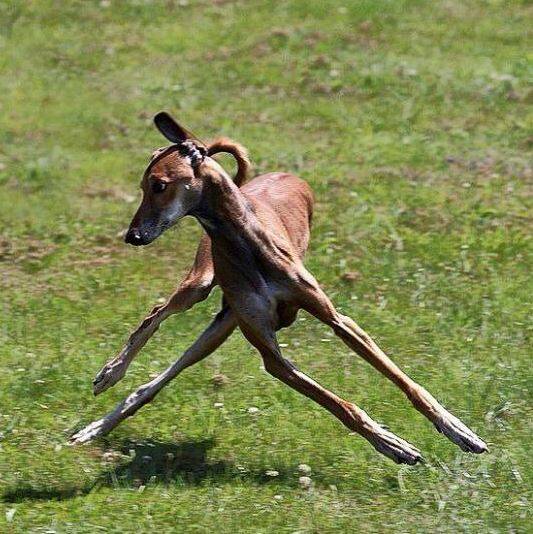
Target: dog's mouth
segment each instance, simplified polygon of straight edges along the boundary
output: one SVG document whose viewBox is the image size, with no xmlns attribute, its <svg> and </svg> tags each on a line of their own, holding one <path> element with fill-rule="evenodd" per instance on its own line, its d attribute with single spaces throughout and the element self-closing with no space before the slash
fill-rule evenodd
<svg viewBox="0 0 533 534">
<path fill-rule="evenodd" d="M 150 244 L 162 234 L 166 230 L 175 224 L 171 221 L 164 220 L 155 225 L 151 225 L 146 227 L 130 227 L 126 233 L 124 240 L 126 243 L 134 246 L 144 246 Z"/>
</svg>

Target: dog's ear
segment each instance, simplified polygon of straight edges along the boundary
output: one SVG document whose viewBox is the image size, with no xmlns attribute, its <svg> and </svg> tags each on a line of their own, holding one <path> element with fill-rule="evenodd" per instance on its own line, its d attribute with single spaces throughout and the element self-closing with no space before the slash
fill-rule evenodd
<svg viewBox="0 0 533 534">
<path fill-rule="evenodd" d="M 177 144 L 181 143 L 187 139 L 191 138 L 192 136 L 187 130 L 182 127 L 166 112 L 163 111 L 156 114 L 154 118 L 154 124 L 163 135 L 170 141 Z"/>
</svg>

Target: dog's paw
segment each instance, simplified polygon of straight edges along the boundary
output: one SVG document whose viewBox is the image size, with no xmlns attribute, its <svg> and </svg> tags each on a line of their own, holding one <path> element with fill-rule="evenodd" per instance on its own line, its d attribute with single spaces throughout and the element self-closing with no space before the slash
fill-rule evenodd
<svg viewBox="0 0 533 534">
<path fill-rule="evenodd" d="M 69 440 L 69 445 L 76 445 L 86 443 L 98 437 L 106 434 L 110 429 L 107 423 L 105 417 L 88 425 L 84 428 L 71 436 Z"/>
<path fill-rule="evenodd" d="M 480 438 L 462 422 L 458 418 L 447 412 L 443 415 L 442 415 L 438 421 L 434 423 L 434 424 L 438 431 L 442 433 L 450 440 L 459 446 L 463 451 L 479 454 L 488 451 L 488 447 L 481 438 Z"/>
<path fill-rule="evenodd" d="M 126 372 L 126 365 L 120 361 L 111 361 L 102 368 L 93 381 L 93 392 L 95 396 L 103 392 L 114 385 L 123 378 Z"/>
</svg>

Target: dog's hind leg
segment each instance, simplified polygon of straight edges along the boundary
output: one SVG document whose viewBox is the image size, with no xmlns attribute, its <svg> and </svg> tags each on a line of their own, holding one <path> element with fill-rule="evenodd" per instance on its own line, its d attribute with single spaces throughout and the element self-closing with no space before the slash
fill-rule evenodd
<svg viewBox="0 0 533 534">
<path fill-rule="evenodd" d="M 97 437 L 107 434 L 125 419 L 131 416 L 143 406 L 151 401 L 161 389 L 185 369 L 197 363 L 215 351 L 230 335 L 236 327 L 236 321 L 233 314 L 228 307 L 224 307 L 218 314 L 212 322 L 193 344 L 189 347 L 179 359 L 156 378 L 140 387 L 123 401 L 117 405 L 115 409 L 102 418 L 92 423 L 73 435 L 70 439 L 70 444 L 78 444 L 87 442 Z"/>
<path fill-rule="evenodd" d="M 481 453 L 487 451 L 487 446 L 479 437 L 456 417 L 447 411 L 428 391 L 413 380 L 396 365 L 380 348 L 369 335 L 350 318 L 339 314 L 313 277 L 307 273 L 306 277 L 307 283 L 304 290 L 300 294 L 300 303 L 303 308 L 333 329 L 336 335 L 349 347 L 361 356 L 402 390 L 418 411 L 428 418 L 440 432 L 466 452 Z"/>
<path fill-rule="evenodd" d="M 237 308 L 247 310 L 244 314 L 239 315 L 239 326 L 245 336 L 259 351 L 263 359 L 265 370 L 273 376 L 300 393 L 311 399 L 326 409 L 352 431 L 356 432 L 368 440 L 378 451 L 399 463 L 415 464 L 422 459 L 419 451 L 406 441 L 385 429 L 376 422 L 365 412 L 356 405 L 341 398 L 316 382 L 297 368 L 288 360 L 283 357 L 275 334 L 276 318 L 272 318 L 268 303 L 262 302 L 256 298 L 250 298 L 242 302 Z"/>
<path fill-rule="evenodd" d="M 205 235 L 200 242 L 193 266 L 187 276 L 165 304 L 154 307 L 150 313 L 130 336 L 127 342 L 119 354 L 113 359 L 106 363 L 96 376 L 93 382 L 93 394 L 98 395 L 115 384 L 122 379 L 131 363 L 145 344 L 157 330 L 162 322 L 173 314 L 187 310 L 197 303 L 207 298 L 215 284 L 209 238 Z"/>
</svg>

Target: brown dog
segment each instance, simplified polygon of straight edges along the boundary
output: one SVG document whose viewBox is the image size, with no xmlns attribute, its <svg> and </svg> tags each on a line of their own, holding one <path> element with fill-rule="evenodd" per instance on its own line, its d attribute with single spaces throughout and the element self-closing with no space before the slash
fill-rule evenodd
<svg viewBox="0 0 533 534">
<path fill-rule="evenodd" d="M 276 330 L 293 324 L 299 309 L 303 309 L 329 326 L 340 339 L 398 386 L 418 410 L 452 441 L 468 452 L 481 453 L 487 450 L 485 443 L 459 420 L 443 408 L 428 392 L 400 370 L 353 320 L 338 313 L 313 276 L 305 269 L 302 260 L 308 245 L 313 203 L 313 196 L 308 184 L 288 173 L 266 173 L 243 185 L 250 165 L 245 150 L 236 143 L 223 139 L 206 147 L 180 126 L 167 113 L 158 113 L 154 123 L 172 145 L 155 152 L 142 180 L 143 199 L 126 235 L 126 242 L 138 246 L 150 243 L 182 217 L 192 214 L 207 232 L 200 243 L 194 264 L 187 277 L 165 305 L 155 308 L 131 336 L 121 353 L 101 370 L 94 382 L 94 393 L 98 394 L 118 382 L 135 356 L 164 319 L 205 299 L 217 283 L 224 294 L 222 310 L 183 356 L 158 377 L 138 389 L 106 416 L 75 434 L 70 441 L 81 443 L 105 434 L 154 398 L 158 391 L 183 370 L 206 357 L 224 342 L 237 326 L 261 354 L 266 370 L 281 381 L 320 404 L 344 423 L 349 429 L 362 435 L 379 451 L 399 463 L 413 464 L 422 459 L 419 451 L 404 440 L 383 428 L 353 403 L 344 400 L 311 379 L 283 357 L 276 338 Z M 211 156 L 219 152 L 229 152 L 238 162 L 238 172 L 233 181 Z"/>
</svg>

